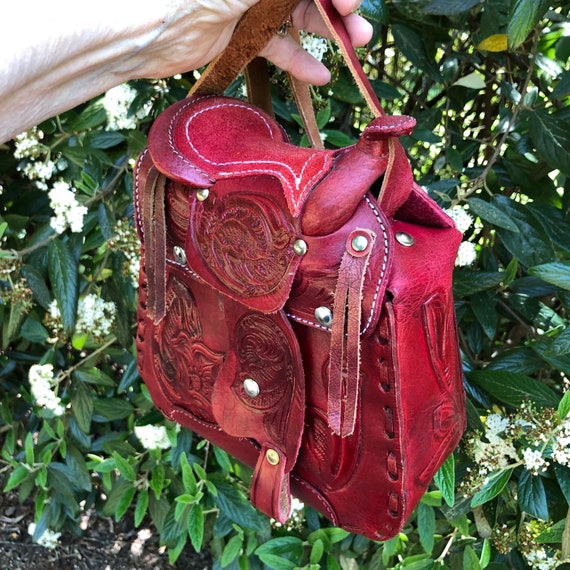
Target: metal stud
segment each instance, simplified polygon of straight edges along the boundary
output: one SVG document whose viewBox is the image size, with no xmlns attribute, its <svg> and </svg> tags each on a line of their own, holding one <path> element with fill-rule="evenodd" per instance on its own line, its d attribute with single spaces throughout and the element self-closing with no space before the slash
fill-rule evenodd
<svg viewBox="0 0 570 570">
<path fill-rule="evenodd" d="M 276 450 L 269 448 L 271 449 L 267 449 L 266 454 L 265 456 L 267 461 L 270 465 L 275 466 L 279 464 L 280 460 L 279 454 Z"/>
<path fill-rule="evenodd" d="M 331 327 L 332 323 L 332 312 L 329 308 L 324 306 L 316 307 L 314 314 L 317 321 L 323 326 L 327 327 L 327 328 Z"/>
<path fill-rule="evenodd" d="M 184 250 L 180 245 L 179 247 L 178 245 L 173 247 L 173 254 L 176 261 L 181 264 L 186 265 L 187 261 L 186 255 Z"/>
<path fill-rule="evenodd" d="M 294 253 L 298 256 L 304 256 L 307 252 L 307 248 L 308 250 L 307 244 L 304 240 L 300 239 L 299 239 L 295 241 L 293 245 L 293 249 Z"/>
<path fill-rule="evenodd" d="M 200 189 L 196 191 L 196 196 L 197 200 L 202 202 L 206 200 L 209 196 L 209 189 Z"/>
<path fill-rule="evenodd" d="M 243 382 L 243 387 L 245 394 L 251 398 L 257 397 L 260 393 L 260 388 L 257 382 L 251 378 L 246 378 Z"/>
<path fill-rule="evenodd" d="M 368 246 L 369 242 L 368 238 L 366 236 L 359 234 L 361 235 L 357 235 L 352 239 L 351 244 L 352 249 L 356 252 L 362 252 L 366 250 Z"/>
<path fill-rule="evenodd" d="M 415 242 L 414 238 L 409 234 L 404 232 L 396 232 L 395 237 L 396 241 L 399 243 L 403 246 L 408 247 L 413 246 Z"/>
</svg>

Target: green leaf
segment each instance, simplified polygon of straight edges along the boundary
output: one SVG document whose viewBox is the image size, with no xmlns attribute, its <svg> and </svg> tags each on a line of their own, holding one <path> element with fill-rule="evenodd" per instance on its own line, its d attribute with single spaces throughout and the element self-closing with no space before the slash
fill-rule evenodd
<svg viewBox="0 0 570 570">
<path fill-rule="evenodd" d="M 482 487 L 473 497 L 471 501 L 471 507 L 473 508 L 484 504 L 491 500 L 495 497 L 500 494 L 510 480 L 513 470 L 511 469 L 510 469 L 496 473 L 492 473 L 488 478 L 486 482 Z"/>
<path fill-rule="evenodd" d="M 21 267 L 21 274 L 26 280 L 27 285 L 32 291 L 34 298 L 43 309 L 47 310 L 49 309 L 52 298 L 51 292 L 46 284 L 45 280 L 41 273 L 34 267 L 31 265 L 27 264 Z"/>
<path fill-rule="evenodd" d="M 18 465 L 10 475 L 4 489 L 5 494 L 10 491 L 16 487 L 26 479 L 31 472 L 27 467 L 23 465 Z"/>
<path fill-rule="evenodd" d="M 134 498 L 137 489 L 133 486 L 126 489 L 120 497 L 117 503 L 115 511 L 115 521 L 119 521 L 128 510 Z"/>
<path fill-rule="evenodd" d="M 488 338 L 492 340 L 495 336 L 497 328 L 497 324 L 498 318 L 496 308 L 496 295 L 488 291 L 484 291 L 471 296 L 471 308 L 474 315 Z"/>
<path fill-rule="evenodd" d="M 463 570 L 481 570 L 481 566 L 477 555 L 471 546 L 467 545 L 464 550 L 463 555 L 463 567 L 462 565 Z"/>
<path fill-rule="evenodd" d="M 397 47 L 408 60 L 416 67 L 424 72 L 429 77 L 437 82 L 442 82 L 442 77 L 435 62 L 428 54 L 422 36 L 418 34 L 414 29 L 402 24 L 393 24 L 391 30 Z"/>
<path fill-rule="evenodd" d="M 566 290 L 570 290 L 570 262 L 557 261 L 534 266 L 529 268 L 528 272 L 532 275 L 541 279 L 546 282 L 551 283 Z"/>
<path fill-rule="evenodd" d="M 514 232 L 519 233 L 518 227 L 514 221 L 508 215 L 491 203 L 479 198 L 473 197 L 468 200 L 469 209 L 476 215 L 482 219 L 494 225 Z"/>
<path fill-rule="evenodd" d="M 244 528 L 260 531 L 264 527 L 265 519 L 252 507 L 250 503 L 236 486 L 225 483 L 216 484 L 217 494 L 214 498 L 215 502 L 222 512 L 233 522 Z"/>
<path fill-rule="evenodd" d="M 547 521 L 549 517 L 546 493 L 542 478 L 531 474 L 528 470 L 524 469 L 519 477 L 518 486 L 518 502 L 521 509 L 532 516 L 539 519 Z"/>
<path fill-rule="evenodd" d="M 88 386 L 77 380 L 76 380 L 71 383 L 69 391 L 71 407 L 71 412 L 81 430 L 87 434 L 89 433 L 93 414 L 93 395 Z"/>
<path fill-rule="evenodd" d="M 192 545 L 196 552 L 200 552 L 203 544 L 204 530 L 204 515 L 202 506 L 199 504 L 194 504 L 189 512 L 188 521 L 188 531 Z"/>
<path fill-rule="evenodd" d="M 255 553 L 261 561 L 270 567 L 277 570 L 284 569 L 291 569 L 300 565 L 303 555 L 303 541 L 297 537 L 291 536 L 285 536 L 272 539 L 266 542 L 257 548 Z"/>
<path fill-rule="evenodd" d="M 486 538 L 484 541 L 479 560 L 480 566 L 482 569 L 486 568 L 489 564 L 492 554 L 491 544 L 490 540 Z"/>
<path fill-rule="evenodd" d="M 26 463 L 32 467 L 35 461 L 34 444 L 32 432 L 28 432 L 25 439 L 24 445 L 25 449 L 25 453 Z"/>
<path fill-rule="evenodd" d="M 508 44 L 511 49 L 516 49 L 523 43 L 543 16 L 549 4 L 543 0 L 513 0 L 511 6 L 511 11 L 507 28 Z"/>
<path fill-rule="evenodd" d="M 566 327 L 559 335 L 555 337 L 547 350 L 546 348 L 545 354 L 552 356 L 561 356 L 566 355 L 570 353 L 570 327 Z"/>
<path fill-rule="evenodd" d="M 154 492 L 156 498 L 158 499 L 162 492 L 164 486 L 165 476 L 165 472 L 163 464 L 157 464 L 153 470 L 150 482 L 150 487 Z"/>
<path fill-rule="evenodd" d="M 559 404 L 557 412 L 560 419 L 563 420 L 567 417 L 570 412 L 570 391 L 566 391 L 563 396 Z"/>
<path fill-rule="evenodd" d="M 318 564 L 322 558 L 324 551 L 324 545 L 323 540 L 319 538 L 319 539 L 315 540 L 311 547 L 310 560 L 310 564 Z"/>
<path fill-rule="evenodd" d="M 96 367 L 81 367 L 74 371 L 74 376 L 82 382 L 96 385 L 112 387 L 116 387 L 116 381 Z"/>
<path fill-rule="evenodd" d="M 77 307 L 78 303 L 78 263 L 67 244 L 60 239 L 53 239 L 48 246 L 48 271 L 53 290 L 61 316 L 63 328 L 67 335 L 71 336 L 75 327 Z"/>
<path fill-rule="evenodd" d="M 435 531 L 435 512 L 433 507 L 427 505 L 422 502 L 420 502 L 417 509 L 417 519 L 418 531 L 421 545 L 428 554 L 432 553 L 435 541 L 434 537 Z"/>
<path fill-rule="evenodd" d="M 99 100 L 91 103 L 74 119 L 68 122 L 67 127 L 67 131 L 81 131 L 90 129 L 104 123 L 107 119 L 107 113 L 103 105 Z"/>
<path fill-rule="evenodd" d="M 508 251 L 525 266 L 528 267 L 555 260 L 555 253 L 551 243 L 538 220 L 532 214 L 528 208 L 502 195 L 497 195 L 492 198 L 492 203 L 515 222 L 520 231 L 514 232 L 498 227 L 497 232 Z"/>
<path fill-rule="evenodd" d="M 116 466 L 122 476 L 128 481 L 133 482 L 136 480 L 136 473 L 134 469 L 130 464 L 127 459 L 121 456 L 118 452 L 114 452 L 113 457 L 115 461 Z"/>
<path fill-rule="evenodd" d="M 538 152 L 550 166 L 559 169 L 566 174 L 570 176 L 570 122 L 555 113 L 550 114 L 542 110 L 536 110 L 530 115 L 529 128 L 529 133 L 534 144 Z"/>
<path fill-rule="evenodd" d="M 137 500 L 134 513 L 134 525 L 136 529 L 142 522 L 146 514 L 148 508 L 149 500 L 149 492 L 145 489 L 139 489 L 137 496 Z"/>
<path fill-rule="evenodd" d="M 49 334 L 47 330 L 41 323 L 34 319 L 29 316 L 24 322 L 20 330 L 20 336 L 25 339 L 31 342 L 38 343 L 42 344 L 46 342 L 49 337 Z"/>
<path fill-rule="evenodd" d="M 435 474 L 434 481 L 441 492 L 443 498 L 449 507 L 453 507 L 455 502 L 455 461 L 454 456 L 452 453 Z"/>
<path fill-rule="evenodd" d="M 94 408 L 93 421 L 106 423 L 105 422 L 127 418 L 134 410 L 133 405 L 124 400 L 114 399 L 96 399 L 94 402 Z"/>
<path fill-rule="evenodd" d="M 541 532 L 538 536 L 535 537 L 536 542 L 540 544 L 552 544 L 561 543 L 565 526 L 566 526 L 566 519 L 562 519 L 550 527 Z"/>
<path fill-rule="evenodd" d="M 220 563 L 222 568 L 225 568 L 237 558 L 243 546 L 243 541 L 244 539 L 243 534 L 237 534 L 232 537 L 225 546 L 223 550 L 221 559 Z"/>
<path fill-rule="evenodd" d="M 213 446 L 214 454 L 219 465 L 223 470 L 227 472 L 231 471 L 232 467 L 231 466 L 231 462 L 227 453 L 227 452 L 216 446 Z"/>
<path fill-rule="evenodd" d="M 180 459 L 180 465 L 182 473 L 182 479 L 184 488 L 187 492 L 193 495 L 197 494 L 198 488 L 196 478 L 192 469 L 188 462 L 187 458 L 185 454 L 181 454 Z"/>
<path fill-rule="evenodd" d="M 563 495 L 567 503 L 570 505 L 570 468 L 559 464 L 554 462 L 553 467 L 555 474 L 557 480 Z"/>
<path fill-rule="evenodd" d="M 520 406 L 527 398 L 540 406 L 557 408 L 559 401 L 558 396 L 549 388 L 544 384 L 530 377 L 524 375 L 503 370 L 486 370 L 476 370 L 465 373 L 468 378 L 501 402 L 505 403 L 514 407 Z"/>
<path fill-rule="evenodd" d="M 389 24 L 388 11 L 384 0 L 363 0 L 360 7 L 362 15 L 367 19 L 382 24 Z"/>
<path fill-rule="evenodd" d="M 505 272 L 483 272 L 461 269 L 456 269 L 453 274 L 453 290 L 456 298 L 462 298 L 485 290 L 494 288 L 501 283 L 505 277 Z"/>
</svg>

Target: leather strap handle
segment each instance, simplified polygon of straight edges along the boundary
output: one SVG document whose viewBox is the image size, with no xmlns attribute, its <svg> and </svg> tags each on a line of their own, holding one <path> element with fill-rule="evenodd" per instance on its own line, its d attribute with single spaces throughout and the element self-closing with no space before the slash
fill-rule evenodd
<svg viewBox="0 0 570 570">
<path fill-rule="evenodd" d="M 230 42 L 224 51 L 210 63 L 200 78 L 189 92 L 188 96 L 200 94 L 209 95 L 220 95 L 268 43 L 286 21 L 300 0 L 260 0 L 245 13 L 237 24 Z"/>
</svg>

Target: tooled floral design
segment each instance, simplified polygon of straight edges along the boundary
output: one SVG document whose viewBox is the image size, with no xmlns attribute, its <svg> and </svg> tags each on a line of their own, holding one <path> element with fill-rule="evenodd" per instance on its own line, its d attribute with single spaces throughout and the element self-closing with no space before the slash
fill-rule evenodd
<svg viewBox="0 0 570 570">
<path fill-rule="evenodd" d="M 174 402 L 200 418 L 211 423 L 215 423 L 211 407 L 212 392 L 219 369 L 225 355 L 212 351 L 202 340 L 202 328 L 195 300 L 190 291 L 176 279 L 172 279 L 168 290 L 166 315 L 156 332 L 157 352 L 162 370 L 162 378 Z"/>
<path fill-rule="evenodd" d="M 270 317 L 251 313 L 240 320 L 236 349 L 239 357 L 239 370 L 232 389 L 245 407 L 263 414 L 265 430 L 275 442 L 282 442 L 286 433 L 286 424 L 295 382 L 294 367 L 288 345 L 288 341 L 281 330 Z M 243 391 L 243 382 L 244 378 L 253 378 L 260 387 L 260 394 L 254 398 L 248 398 Z"/>
<path fill-rule="evenodd" d="M 256 297 L 273 292 L 288 273 L 290 264 L 294 256 L 292 245 L 293 228 L 287 219 L 274 203 L 261 196 L 256 196 L 254 200 L 240 196 L 217 200 L 213 197 L 206 202 L 201 213 L 196 216 L 194 236 L 199 250 L 208 267 L 225 286 L 238 294 L 249 297 Z"/>
</svg>

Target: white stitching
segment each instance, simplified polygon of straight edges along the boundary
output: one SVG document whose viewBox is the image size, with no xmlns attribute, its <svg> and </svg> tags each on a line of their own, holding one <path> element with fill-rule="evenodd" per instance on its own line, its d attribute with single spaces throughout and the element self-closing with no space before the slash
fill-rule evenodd
<svg viewBox="0 0 570 570">
<path fill-rule="evenodd" d="M 329 155 L 317 152 L 313 154 L 305 161 L 301 170 L 298 174 L 285 162 L 270 160 L 216 162 L 203 155 L 194 144 L 188 135 L 186 139 L 192 149 L 200 159 L 209 164 L 217 167 L 237 165 L 258 164 L 269 165 L 264 168 L 253 168 L 240 171 L 241 174 L 251 174 L 262 173 L 275 175 L 286 186 L 290 201 L 294 208 L 294 214 L 298 215 L 299 204 L 303 202 L 304 195 L 322 174 L 322 170 L 326 167 Z M 269 136 L 276 142 L 286 142 L 277 140 L 275 131 L 265 117 L 255 109 L 237 101 L 230 103 L 221 103 L 198 110 L 190 117 L 186 123 L 187 132 L 192 121 L 200 115 L 209 111 L 224 107 L 236 107 L 251 112 L 261 120 L 267 128 Z M 280 169 L 270 168 L 270 165 L 278 165 L 289 172 L 295 184 L 295 190 L 299 190 L 304 172 L 314 160 L 321 160 L 322 164 L 317 171 L 305 184 L 306 189 L 302 196 L 296 196 L 288 178 L 283 175 Z M 180 116 L 188 107 L 197 102 L 197 100 L 193 100 L 182 106 L 176 113 L 171 120 L 168 132 L 169 145 L 172 151 L 195 170 L 200 170 L 192 165 L 186 157 L 180 153 L 174 144 L 174 127 Z M 217 175 L 228 176 L 236 174 L 228 170 L 222 170 Z"/>
<path fill-rule="evenodd" d="M 364 198 L 373 212 L 379 224 L 382 231 L 384 242 L 384 257 L 381 269 L 372 303 L 369 317 L 365 326 L 361 332 L 362 335 L 367 331 L 371 324 L 381 285 L 387 268 L 389 243 L 387 231 L 378 211 L 367 194 Z"/>
</svg>

